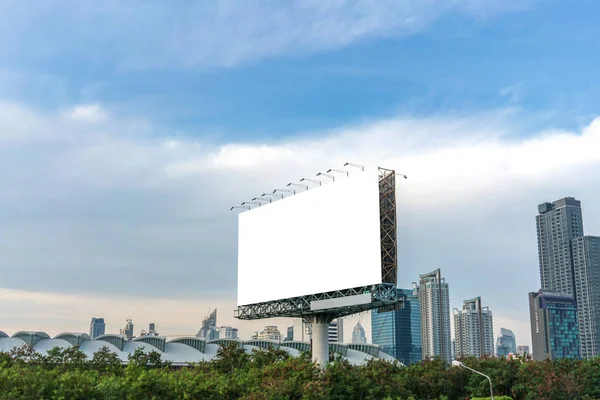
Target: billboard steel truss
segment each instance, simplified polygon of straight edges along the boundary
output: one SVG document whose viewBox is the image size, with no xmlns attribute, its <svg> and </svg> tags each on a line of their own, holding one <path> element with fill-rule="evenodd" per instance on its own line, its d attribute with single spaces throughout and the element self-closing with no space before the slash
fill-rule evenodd
<svg viewBox="0 0 600 400">
<path fill-rule="evenodd" d="M 380 284 L 378 285 L 366 286 L 311 295 L 279 300 L 240 306 L 234 312 L 234 317 L 243 320 L 250 320 L 277 317 L 294 317 L 301 318 L 308 315 L 323 313 L 325 310 L 311 310 L 311 303 L 315 301 L 332 299 L 369 293 L 373 296 L 371 303 L 328 309 L 324 312 L 330 313 L 335 313 L 337 317 L 341 317 L 368 310 L 381 305 L 393 303 L 396 301 L 396 286 L 393 284 Z"/>
<path fill-rule="evenodd" d="M 397 284 L 397 235 L 396 204 L 395 187 L 396 183 L 395 179 L 396 175 L 395 171 L 382 168 L 379 168 L 379 187 L 380 209 L 381 254 L 382 282 Z"/>
</svg>

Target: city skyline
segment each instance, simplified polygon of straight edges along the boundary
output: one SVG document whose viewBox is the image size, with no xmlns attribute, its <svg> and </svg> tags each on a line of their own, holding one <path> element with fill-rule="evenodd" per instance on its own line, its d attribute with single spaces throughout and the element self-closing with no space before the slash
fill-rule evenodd
<svg viewBox="0 0 600 400">
<path fill-rule="evenodd" d="M 450 306 L 459 306 L 465 298 L 481 294 L 494 312 L 494 324 L 512 329 L 521 344 L 532 344 L 526 294 L 540 288 L 533 220 L 536 204 L 570 195 L 585 201 L 585 233 L 600 233 L 600 178 L 594 173 L 600 165 L 600 115 L 596 103 L 599 82 L 595 38 L 588 31 L 600 6 L 588 1 L 581 7 L 533 1 L 429 2 L 314 2 L 307 6 L 258 1 L 255 7 L 151 6 L 137 0 L 129 5 L 115 3 L 29 6 L 27 1 L 7 0 L 0 16 L 0 175 L 0 291 L 2 328 L 6 331 L 87 332 L 91 316 L 103 316 L 107 332 L 118 332 L 129 317 L 140 327 L 159 320 L 161 334 L 195 334 L 208 306 L 219 308 L 219 325 L 236 326 L 245 338 L 264 324 L 234 320 L 236 275 L 236 221 L 228 206 L 329 167 L 347 162 L 388 166 L 410 177 L 398 183 L 399 287 L 408 287 L 422 272 L 440 268 L 451 285 Z M 369 333 L 369 315 L 349 318 L 345 335 L 360 318 Z"/>
</svg>

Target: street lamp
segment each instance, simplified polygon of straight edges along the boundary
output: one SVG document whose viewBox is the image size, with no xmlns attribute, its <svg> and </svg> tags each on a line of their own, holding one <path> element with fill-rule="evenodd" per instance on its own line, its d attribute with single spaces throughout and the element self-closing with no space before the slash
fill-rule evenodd
<svg viewBox="0 0 600 400">
<path fill-rule="evenodd" d="M 452 362 L 452 366 L 465 368 L 484 377 L 488 379 L 490 386 L 490 394 L 491 400 L 495 399 L 494 398 L 493 393 L 492 382 L 490 377 L 465 365 L 465 364 L 457 360 L 453 360 Z"/>
<path fill-rule="evenodd" d="M 260 206 L 263 204 L 258 201 L 248 201 L 246 202 L 242 202 L 241 205 L 254 204 L 255 204 L 259 206 Z"/>
<path fill-rule="evenodd" d="M 249 210 L 252 208 L 249 206 L 233 206 L 230 208 L 230 212 L 231 211 L 235 209 L 244 209 Z"/>
<path fill-rule="evenodd" d="M 292 189 L 286 190 L 288 189 L 275 189 L 273 192 L 273 194 L 278 194 L 275 192 L 283 192 L 295 194 L 296 192 L 296 191 Z"/>
<path fill-rule="evenodd" d="M 322 184 L 322 182 L 318 180 L 310 179 L 306 178 L 302 178 L 301 180 L 300 178 L 300 182 L 306 181 L 314 183 L 317 183 L 320 187 Z"/>
<path fill-rule="evenodd" d="M 310 188 L 306 185 L 299 184 L 295 183 L 289 183 L 288 182 L 287 187 L 294 185 L 293 186 L 301 187 L 305 189 L 306 190 L 307 190 Z"/>
<path fill-rule="evenodd" d="M 348 171 L 344 170 L 336 169 L 329 169 L 325 172 L 329 173 L 332 172 L 342 173 L 340 174 L 345 174 L 347 176 L 349 175 Z"/>
<path fill-rule="evenodd" d="M 272 196 L 277 197 L 281 199 L 283 199 L 283 194 L 275 193 L 270 194 L 268 193 L 264 193 L 260 196 L 262 197 L 267 196 Z"/>
<path fill-rule="evenodd" d="M 320 172 L 315 175 L 317 176 L 324 176 L 329 178 L 333 180 L 334 182 L 335 180 L 335 176 L 331 175 L 332 174 L 322 173 Z"/>
<path fill-rule="evenodd" d="M 358 168 L 360 168 L 363 172 L 364 170 L 364 166 L 362 165 L 346 162 L 344 165 L 345 166 L 352 166 Z"/>
</svg>

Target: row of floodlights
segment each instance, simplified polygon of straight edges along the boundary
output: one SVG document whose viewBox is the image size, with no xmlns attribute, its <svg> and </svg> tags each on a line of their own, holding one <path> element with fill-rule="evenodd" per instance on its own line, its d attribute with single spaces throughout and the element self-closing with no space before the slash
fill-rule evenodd
<svg viewBox="0 0 600 400">
<path fill-rule="evenodd" d="M 295 189 L 276 189 L 271 193 L 263 193 L 260 197 L 256 197 L 249 201 L 243 202 L 238 206 L 232 206 L 229 210 L 240 209 L 250 210 L 252 206 L 261 206 L 264 202 L 271 203 L 274 197 L 275 198 L 283 199 L 283 193 L 288 193 L 293 195 L 297 194 Z M 330 179 L 334 182 L 336 176 L 331 173 L 339 173 L 348 176 L 349 174 L 348 170 L 336 169 L 329 169 L 324 173 L 320 172 L 315 175 L 318 176 L 322 176 Z M 303 178 L 299 182 L 309 182 L 317 184 L 320 186 L 322 185 L 322 180 Z M 308 185 L 291 182 L 287 184 L 288 188 L 292 186 L 299 187 L 308 190 L 309 186 Z M 359 168 L 364 172 L 364 166 L 347 162 L 343 165 Z M 264 197 L 269 196 L 271 197 Z"/>
</svg>

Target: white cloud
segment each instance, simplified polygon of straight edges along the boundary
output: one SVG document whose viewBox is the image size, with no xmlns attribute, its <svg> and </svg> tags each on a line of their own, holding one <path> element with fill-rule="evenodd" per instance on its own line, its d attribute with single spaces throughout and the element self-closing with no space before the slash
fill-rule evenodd
<svg viewBox="0 0 600 400">
<path fill-rule="evenodd" d="M 106 112 L 100 105 L 96 104 L 82 104 L 74 107 L 68 112 L 65 115 L 68 119 L 81 122 L 90 123 L 97 123 L 102 122 L 106 120 L 108 116 Z"/>
<path fill-rule="evenodd" d="M 225 0 L 179 4 L 176 8 L 170 4 L 144 1 L 116 2 L 47 1 L 41 6 L 32 7 L 23 1 L 10 0 L 3 2 L 3 13 L 0 19 L 1 55 L 14 58 L 23 57 L 36 60 L 65 55 L 87 59 L 104 53 L 108 62 L 118 59 L 131 66 L 184 66 L 232 66 L 266 57 L 312 53 L 345 47 L 353 43 L 376 38 L 398 38 L 420 31 L 437 19 L 451 12 L 465 13 L 479 17 L 521 8 L 524 1 L 422 0 L 295 0 L 282 2 L 265 0 L 257 0 L 244 2 Z"/>
<path fill-rule="evenodd" d="M 527 293 L 539 289 L 534 217 L 538 203 L 569 195 L 582 199 L 586 233 L 600 235 L 600 210 L 592 206 L 600 201 L 600 152 L 600 120 L 595 120 L 577 132 L 559 131 L 529 132 L 520 138 L 512 134 L 522 117 L 515 111 L 469 117 L 396 118 L 302 135 L 275 143 L 211 143 L 192 137 L 173 139 L 172 132 L 157 132 L 149 122 L 119 118 L 106 111 L 106 120 L 96 123 L 74 124 L 64 120 L 63 113 L 52 115 L 9 103 L 0 103 L 0 123 L 4 140 L 0 142 L 0 238 L 0 273 L 6 290 L 34 293 L 62 293 L 68 298 L 36 298 L 48 314 L 73 312 L 73 319 L 59 319 L 55 330 L 72 330 L 87 323 L 92 312 L 118 322 L 127 317 L 107 302 L 107 298 L 170 299 L 183 310 L 173 316 L 141 306 L 128 308 L 128 317 L 143 321 L 157 320 L 164 328 L 197 326 L 201 318 L 189 310 L 219 306 L 229 318 L 235 302 L 236 215 L 227 211 L 230 206 L 290 182 L 348 161 L 390 167 L 410 176 L 398 183 L 399 263 L 400 287 L 409 287 L 419 274 L 440 267 L 451 286 L 451 306 L 460 306 L 462 300 L 480 295 L 505 327 L 524 337 L 523 321 L 527 320 Z M 14 326 L 43 317 L 34 307 L 26 307 L 36 296 L 20 299 L 4 290 L 3 295 L 15 306 L 3 307 L 2 324 Z M 71 297 L 83 292 L 91 293 L 80 310 Z M 194 319 L 194 323 L 177 325 L 177 319 Z M 27 141 L 13 141 L 17 137 L 27 137 Z"/>
</svg>

